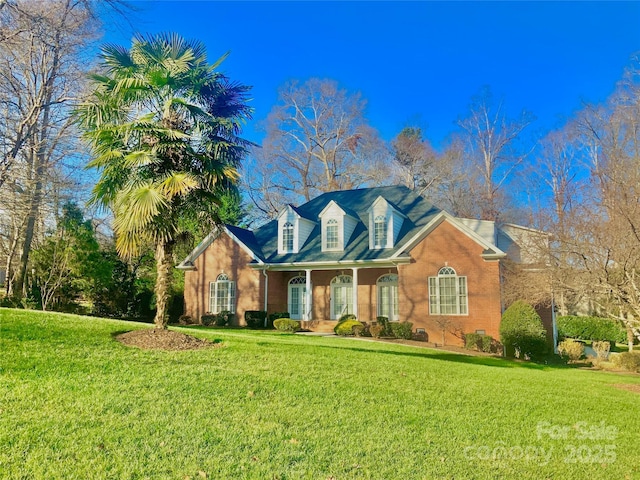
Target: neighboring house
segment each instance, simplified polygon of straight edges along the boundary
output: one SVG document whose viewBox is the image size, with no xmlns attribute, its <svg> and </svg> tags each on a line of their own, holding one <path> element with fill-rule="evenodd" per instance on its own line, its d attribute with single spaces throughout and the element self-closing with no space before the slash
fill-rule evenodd
<svg viewBox="0 0 640 480">
<path fill-rule="evenodd" d="M 424 329 L 431 341 L 441 343 L 442 333 L 436 320 L 456 326 L 462 333 L 479 332 L 498 338 L 502 311 L 500 262 L 509 255 L 516 261 L 524 261 L 523 240 L 531 230 L 513 225 L 498 226 L 493 222 L 457 218 L 437 208 L 406 187 L 396 186 L 332 192 L 323 194 L 301 206 L 286 205 L 276 219 L 253 231 L 227 225 L 208 236 L 177 268 L 185 270 L 185 313 L 197 320 L 206 312 L 235 311 L 238 324 L 244 324 L 244 313 L 249 310 L 285 311 L 312 330 L 331 330 L 342 315 L 352 313 L 361 321 L 374 322 L 377 316 L 386 316 L 392 321 L 411 321 L 414 329 Z M 447 343 L 461 343 L 461 339 L 448 332 Z M 550 312 L 541 312 L 550 326 Z"/>
</svg>

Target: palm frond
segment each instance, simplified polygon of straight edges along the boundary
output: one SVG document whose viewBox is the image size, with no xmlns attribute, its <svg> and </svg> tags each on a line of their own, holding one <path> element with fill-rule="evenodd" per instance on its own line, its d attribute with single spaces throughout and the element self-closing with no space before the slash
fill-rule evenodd
<svg viewBox="0 0 640 480">
<path fill-rule="evenodd" d="M 130 69 L 136 66 L 128 49 L 119 45 L 113 44 L 105 44 L 101 49 L 101 56 L 104 64 L 107 68 L 108 71 L 113 72 L 121 71 L 123 69 Z"/>
<path fill-rule="evenodd" d="M 119 234 L 125 232 L 138 232 L 143 231 L 148 224 L 160 213 L 161 209 L 167 206 L 167 199 L 164 197 L 159 188 L 151 183 L 144 183 L 144 184 L 132 186 L 123 190 L 117 195 L 114 206 L 115 217 L 113 222 L 114 230 Z"/>
<path fill-rule="evenodd" d="M 128 168 L 132 168 L 144 166 L 151 164 L 157 161 L 157 158 L 155 154 L 155 149 L 151 148 L 153 149 L 136 150 L 129 153 L 123 156 L 123 167 Z"/>
<path fill-rule="evenodd" d="M 101 168 L 112 164 L 114 160 L 122 159 L 126 157 L 124 153 L 121 149 L 113 148 L 109 148 L 93 159 L 87 163 L 87 168 Z"/>
<path fill-rule="evenodd" d="M 230 54 L 232 52 L 228 51 L 227 51 L 214 62 L 210 65 L 210 71 L 217 70 L 218 68 Z"/>
<path fill-rule="evenodd" d="M 141 78 L 135 77 L 124 77 L 116 81 L 113 87 L 113 93 L 117 95 L 118 94 L 122 94 L 124 91 L 127 96 L 131 96 L 134 92 L 134 90 L 138 90 L 147 89 L 149 84 Z"/>
<path fill-rule="evenodd" d="M 170 199 L 176 196 L 185 196 L 192 190 L 199 187 L 200 183 L 198 179 L 190 174 L 185 172 L 172 172 L 160 185 L 160 189 L 164 196 Z"/>
</svg>

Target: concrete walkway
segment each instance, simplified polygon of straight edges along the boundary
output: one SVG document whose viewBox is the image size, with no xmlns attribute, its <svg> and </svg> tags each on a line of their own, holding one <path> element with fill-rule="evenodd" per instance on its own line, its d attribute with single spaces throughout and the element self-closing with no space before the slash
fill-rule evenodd
<svg viewBox="0 0 640 480">
<path fill-rule="evenodd" d="M 338 336 L 334 333 L 330 332 L 296 332 L 297 335 L 316 336 L 322 337 L 331 336 Z"/>
</svg>

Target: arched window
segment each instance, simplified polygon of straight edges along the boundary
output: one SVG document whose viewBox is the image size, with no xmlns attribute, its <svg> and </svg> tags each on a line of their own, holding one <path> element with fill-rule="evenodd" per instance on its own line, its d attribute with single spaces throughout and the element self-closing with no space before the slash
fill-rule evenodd
<svg viewBox="0 0 640 480">
<path fill-rule="evenodd" d="M 387 222 L 384 216 L 380 215 L 375 217 L 374 222 L 374 247 L 379 248 L 386 248 L 387 244 Z"/>
<path fill-rule="evenodd" d="M 294 227 L 292 223 L 288 222 L 283 225 L 282 236 L 282 248 L 284 252 L 292 252 L 294 248 Z"/>
<path fill-rule="evenodd" d="M 227 274 L 221 272 L 218 276 L 215 282 L 210 282 L 210 289 L 209 312 L 214 313 L 219 313 L 224 311 L 235 312 L 235 282 L 230 280 Z"/>
<path fill-rule="evenodd" d="M 335 249 L 339 248 L 339 225 L 336 219 L 332 218 L 327 221 L 326 228 L 326 249 Z"/>
<path fill-rule="evenodd" d="M 337 320 L 343 315 L 353 313 L 353 280 L 351 276 L 347 275 L 338 275 L 331 280 L 331 318 Z"/>
<path fill-rule="evenodd" d="M 377 281 L 378 314 L 380 316 L 385 316 L 391 321 L 398 321 L 398 275 L 394 274 L 388 274 L 380 277 Z"/>
<path fill-rule="evenodd" d="M 439 270 L 437 276 L 429 277 L 429 296 L 430 314 L 435 315 L 464 315 L 468 314 L 467 278 L 463 276 L 458 276 L 455 270 L 449 266 L 445 266 Z"/>
</svg>

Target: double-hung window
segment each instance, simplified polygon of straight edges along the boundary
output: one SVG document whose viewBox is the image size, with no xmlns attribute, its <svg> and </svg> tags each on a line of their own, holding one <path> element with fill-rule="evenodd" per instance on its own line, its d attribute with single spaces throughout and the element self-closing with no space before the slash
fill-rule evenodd
<svg viewBox="0 0 640 480">
<path fill-rule="evenodd" d="M 339 225 L 337 219 L 328 219 L 326 226 L 326 237 L 325 235 L 326 243 L 326 249 L 339 249 Z"/>
<path fill-rule="evenodd" d="M 429 310 L 431 315 L 464 315 L 468 314 L 467 278 L 463 276 L 458 276 L 453 268 L 446 266 L 440 269 L 437 276 L 429 277 Z"/>
<path fill-rule="evenodd" d="M 386 248 L 387 244 L 387 222 L 384 216 L 380 215 L 375 217 L 374 222 L 374 248 Z"/>
<path fill-rule="evenodd" d="M 292 223 L 288 222 L 284 224 L 282 232 L 282 250 L 285 252 L 292 252 L 294 248 L 294 227 Z"/>
<path fill-rule="evenodd" d="M 211 282 L 210 287 L 209 312 L 214 313 L 219 313 L 225 311 L 235 313 L 235 282 L 231 281 L 227 275 L 222 272 L 217 278 L 215 282 Z"/>
</svg>

